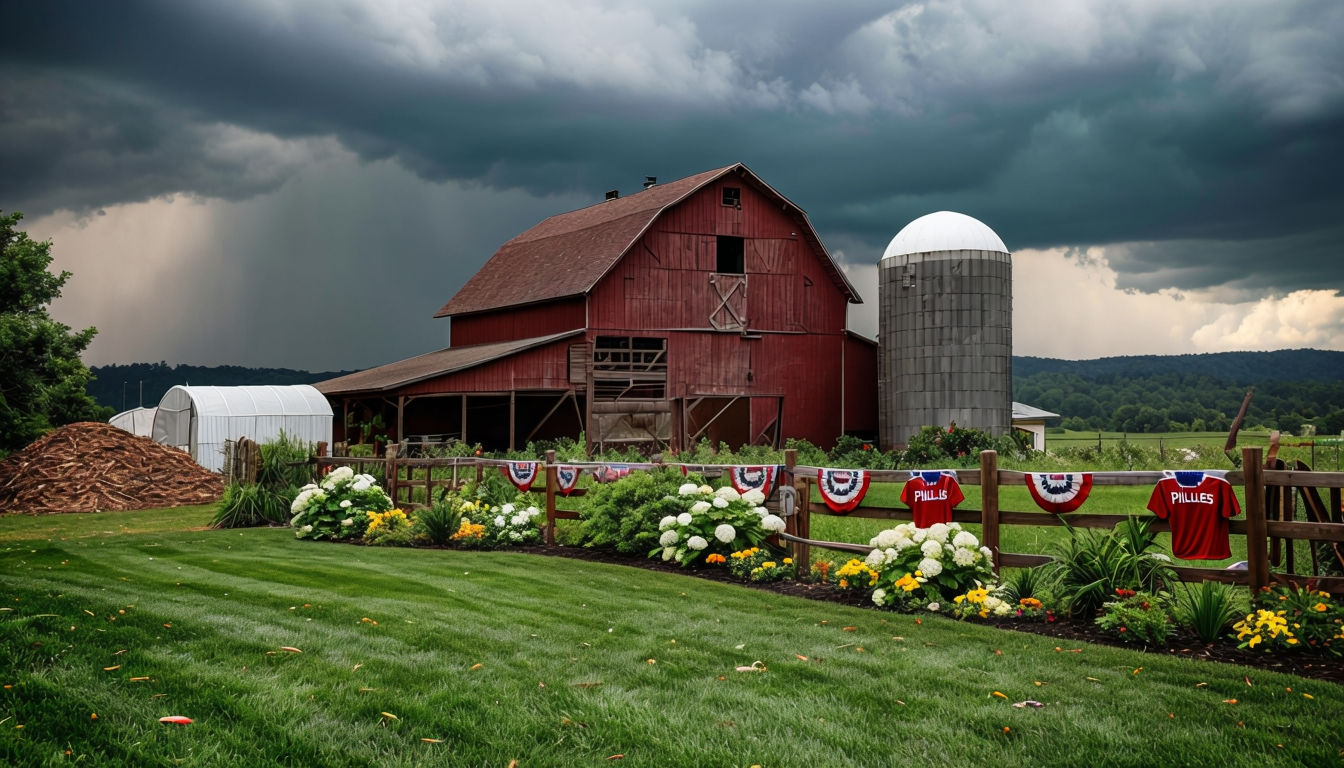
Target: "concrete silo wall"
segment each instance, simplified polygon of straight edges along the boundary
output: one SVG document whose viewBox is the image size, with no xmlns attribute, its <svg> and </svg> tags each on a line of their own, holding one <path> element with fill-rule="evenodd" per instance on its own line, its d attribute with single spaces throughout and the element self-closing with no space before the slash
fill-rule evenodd
<svg viewBox="0 0 1344 768">
<path fill-rule="evenodd" d="M 1011 426 L 1012 297 L 1010 256 L 1006 253 L 961 250 L 885 257 L 879 264 L 879 436 L 884 449 L 903 445 L 924 426 L 934 425 L 946 428 L 950 423 L 985 430 L 997 436 L 1008 432 Z"/>
</svg>

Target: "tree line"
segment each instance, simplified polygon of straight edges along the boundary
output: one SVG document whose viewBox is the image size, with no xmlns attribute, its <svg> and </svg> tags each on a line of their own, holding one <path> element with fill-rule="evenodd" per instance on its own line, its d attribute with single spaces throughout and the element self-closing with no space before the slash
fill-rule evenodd
<svg viewBox="0 0 1344 768">
<path fill-rule="evenodd" d="M 1153 433 L 1180 431 L 1228 431 L 1249 389 L 1255 387 L 1243 427 L 1273 429 L 1297 436 L 1312 431 L 1319 435 L 1338 435 L 1344 431 L 1344 380 L 1320 381 L 1263 378 L 1257 381 L 1236 381 L 1199 372 L 1165 373 L 1105 373 L 1093 374 L 1040 372 L 1014 378 L 1014 400 L 1060 414 L 1060 425 L 1066 429 Z M 1239 375 L 1257 371 L 1272 375 L 1276 370 L 1254 356 L 1280 353 L 1228 353 L 1248 357 Z M 1086 363 L 1099 361 L 1083 361 L 1073 370 L 1087 370 Z M 1224 363 L 1213 354 L 1211 361 L 1217 367 Z M 1323 353 L 1344 360 L 1344 353 Z"/>
</svg>

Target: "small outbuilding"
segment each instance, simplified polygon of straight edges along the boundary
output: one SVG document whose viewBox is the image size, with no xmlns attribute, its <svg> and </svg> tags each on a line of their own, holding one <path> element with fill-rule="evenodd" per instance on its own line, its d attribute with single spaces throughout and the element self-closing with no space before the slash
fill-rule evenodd
<svg viewBox="0 0 1344 768">
<path fill-rule="evenodd" d="M 1046 430 L 1045 419 L 1060 418 L 1058 414 L 1021 403 L 1012 401 L 1012 427 L 1016 430 L 1031 435 L 1032 450 L 1044 451 L 1046 443 Z"/>
<path fill-rule="evenodd" d="M 201 466 L 214 471 L 222 471 L 224 441 L 246 437 L 260 443 L 276 439 L 282 432 L 289 437 L 304 442 L 332 441 L 333 412 L 326 398 L 310 385 L 284 386 L 174 386 L 165 393 L 154 415 L 151 437 L 157 442 L 184 450 Z"/>
<path fill-rule="evenodd" d="M 154 416 L 157 408 L 138 407 L 116 414 L 109 420 L 109 424 L 141 437 L 151 437 Z"/>
</svg>

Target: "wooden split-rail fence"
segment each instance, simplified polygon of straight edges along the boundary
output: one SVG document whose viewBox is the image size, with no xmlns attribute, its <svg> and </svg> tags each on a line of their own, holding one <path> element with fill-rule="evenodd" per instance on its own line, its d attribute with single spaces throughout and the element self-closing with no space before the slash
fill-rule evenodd
<svg viewBox="0 0 1344 768">
<path fill-rule="evenodd" d="M 1310 580 L 1325 591 L 1344 592 L 1344 576 L 1316 575 L 1333 564 L 1336 571 L 1344 568 L 1344 521 L 1341 517 L 1341 491 L 1344 487 L 1344 473 L 1265 469 L 1262 448 L 1243 448 L 1242 470 L 1226 473 L 1227 481 L 1244 489 L 1243 515 L 1229 520 L 1229 535 L 1245 537 L 1247 558 L 1244 570 L 1176 565 L 1173 570 L 1182 581 L 1212 581 L 1243 585 L 1254 589 L 1277 582 Z M 957 469 L 958 484 L 980 487 L 981 509 L 958 508 L 952 511 L 955 523 L 979 525 L 981 542 L 994 553 L 994 568 L 1037 566 L 1051 561 L 1049 554 L 1004 552 L 1000 545 L 1003 526 L 1033 526 L 1111 529 L 1130 515 L 1079 513 L 1057 515 L 1037 510 L 1014 510 L 1002 508 L 1001 487 L 1026 484 L 1024 472 L 999 468 L 995 451 L 984 451 L 977 469 Z M 319 475 L 340 464 L 365 472 L 380 466 L 391 498 L 400 506 L 412 505 L 416 496 L 427 501 L 505 466 L 507 461 L 475 457 L 453 458 L 399 458 L 394 445 L 384 458 L 315 456 Z M 785 518 L 787 529 L 775 539 L 791 549 L 796 562 L 809 564 L 813 547 L 863 555 L 872 549 L 865 544 L 812 539 L 811 528 L 813 516 L 834 514 L 824 503 L 813 500 L 819 467 L 796 465 L 796 451 L 786 451 L 783 476 L 766 506 Z M 553 451 L 548 451 L 540 468 L 544 473 L 544 488 L 533 487 L 545 497 L 544 541 L 554 546 L 557 521 L 577 519 L 580 511 L 573 502 L 587 493 L 583 487 L 562 495 L 556 478 L 560 465 L 589 470 L 616 465 L 633 472 L 679 467 L 713 477 L 731 469 L 725 465 L 689 465 L 659 462 L 610 464 L 590 462 L 557 462 Z M 1164 477 L 1161 471 L 1092 471 L 1094 494 L 1116 486 L 1152 486 Z M 1295 540 L 1311 542 L 1312 573 L 1304 574 L 1277 567 L 1281 560 L 1271 556 L 1271 542 L 1287 542 L 1289 553 Z M 859 505 L 846 516 L 907 522 L 913 518 L 910 509 Z M 902 484 L 910 477 L 910 470 L 869 470 L 870 482 Z M 1293 495 L 1300 496 L 1310 521 L 1293 520 Z M 1167 521 L 1153 519 L 1154 530 L 1170 531 Z M 1318 561 L 1316 544 L 1325 543 Z"/>
</svg>

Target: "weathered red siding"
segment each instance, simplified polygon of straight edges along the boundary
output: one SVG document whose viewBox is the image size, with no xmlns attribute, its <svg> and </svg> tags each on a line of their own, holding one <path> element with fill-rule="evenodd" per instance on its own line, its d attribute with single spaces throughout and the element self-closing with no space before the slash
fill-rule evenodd
<svg viewBox="0 0 1344 768">
<path fill-rule="evenodd" d="M 845 432 L 875 436 L 878 428 L 877 403 L 877 347 L 875 343 L 847 333 L 845 340 L 845 369 L 844 416 Z"/>
<path fill-rule="evenodd" d="M 406 395 L 445 393 L 501 392 L 529 390 L 569 390 L 567 355 L 568 345 L 579 339 L 565 339 L 476 367 L 415 383 L 399 390 L 397 394 Z"/>
<path fill-rule="evenodd" d="M 580 297 L 529 306 L 510 308 L 472 315 L 452 318 L 450 332 L 451 346 L 461 346 L 531 338 L 584 327 L 585 321 L 584 299 Z"/>
</svg>

